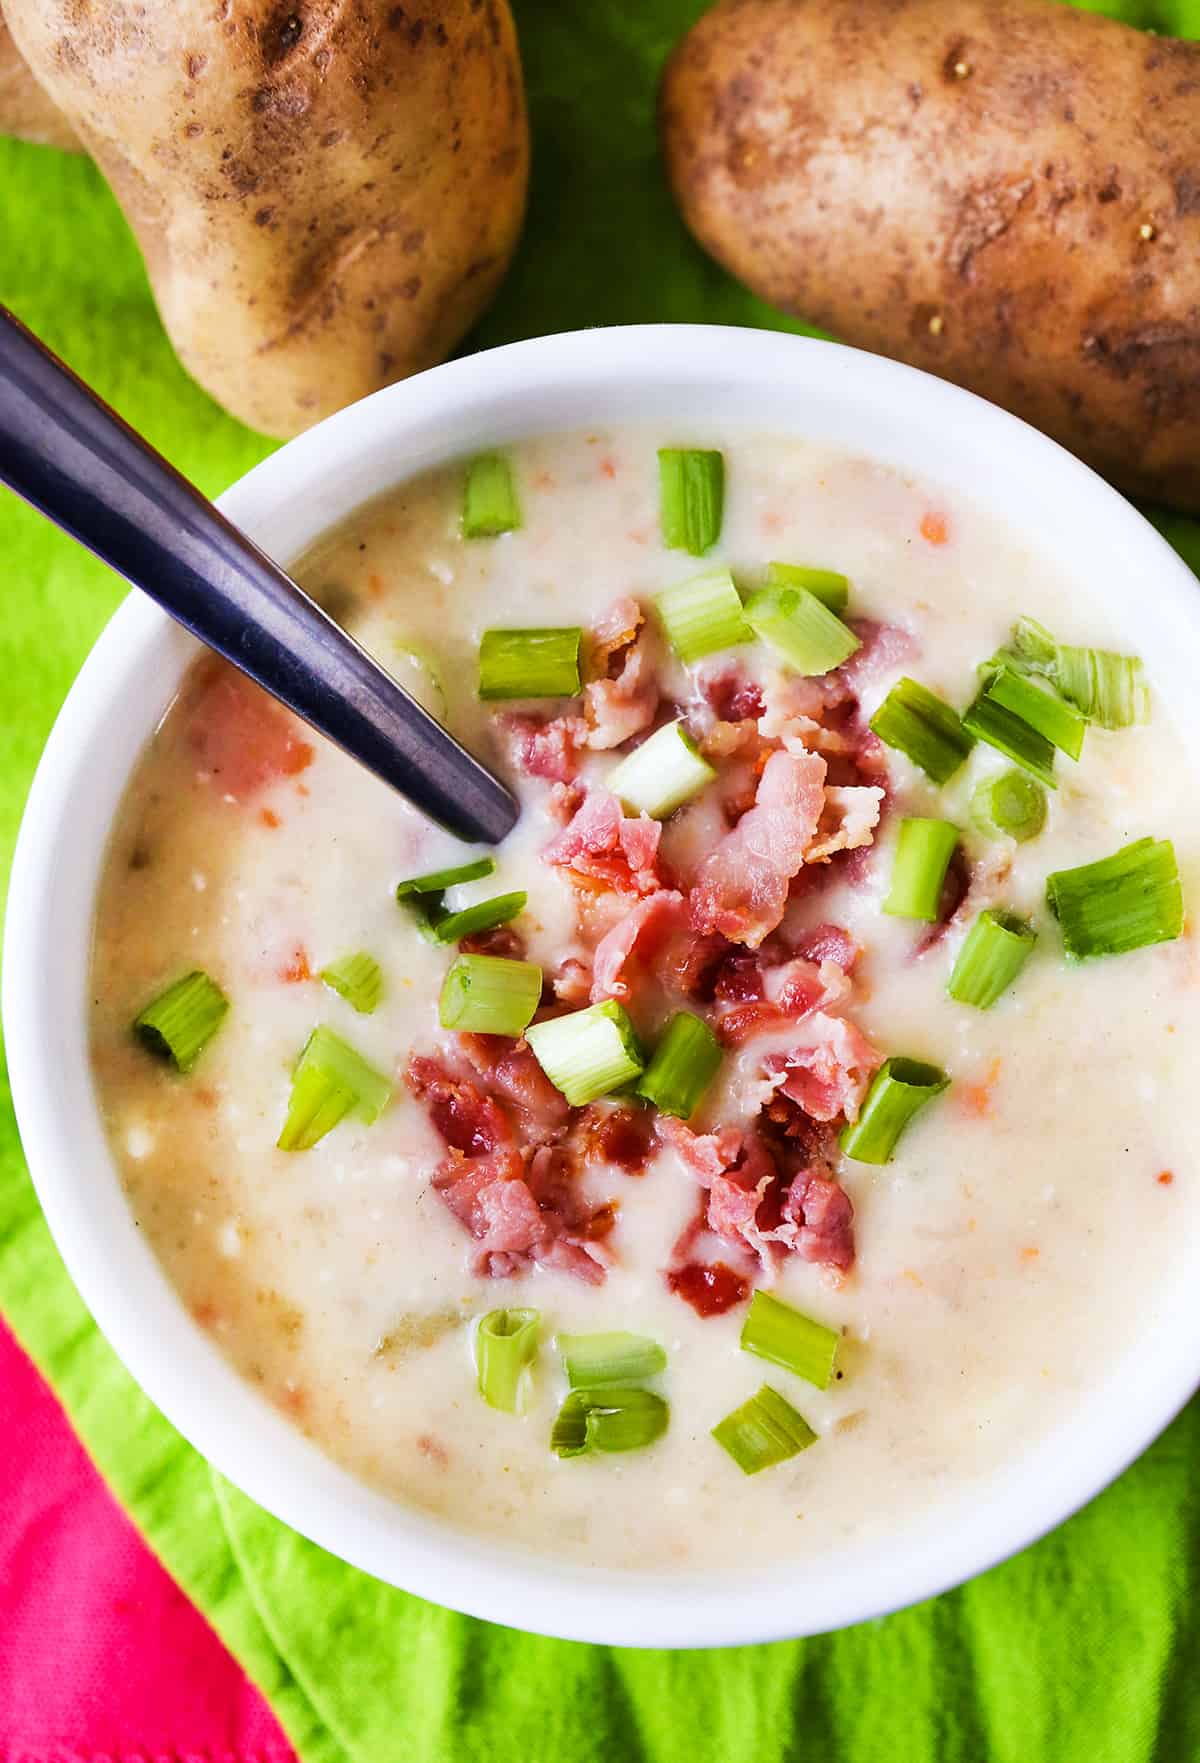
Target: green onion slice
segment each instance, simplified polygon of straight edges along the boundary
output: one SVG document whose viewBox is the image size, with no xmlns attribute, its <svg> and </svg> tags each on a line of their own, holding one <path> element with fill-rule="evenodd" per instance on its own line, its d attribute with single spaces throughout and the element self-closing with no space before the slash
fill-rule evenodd
<svg viewBox="0 0 1200 1763">
<path fill-rule="evenodd" d="M 841 614 L 846 610 L 849 597 L 849 580 L 844 574 L 824 569 L 774 561 L 767 564 L 766 579 L 768 586 L 803 590 L 817 597 L 832 613 Z"/>
<path fill-rule="evenodd" d="M 1149 720 L 1150 696 L 1140 659 L 1104 650 L 1058 644 L 1050 632 L 1030 617 L 1021 617 L 1013 628 L 1011 644 L 993 658 L 1022 672 L 1040 675 L 1050 681 L 1059 693 L 1091 721 L 1113 730 Z"/>
<path fill-rule="evenodd" d="M 664 819 L 706 787 L 716 776 L 715 770 L 700 754 L 694 741 L 678 720 L 660 728 L 618 764 L 605 780 L 608 788 L 633 812 L 644 812 L 658 819 Z"/>
<path fill-rule="evenodd" d="M 814 1443 L 818 1436 L 798 1412 L 772 1386 L 764 1384 L 756 1394 L 720 1421 L 712 1430 L 712 1435 L 745 1474 L 754 1474 L 787 1460 Z"/>
<path fill-rule="evenodd" d="M 552 1429 L 550 1442 L 551 1450 L 561 1458 L 578 1456 L 593 1450 L 609 1453 L 624 1452 L 648 1446 L 665 1432 L 669 1419 L 669 1406 L 660 1396 L 640 1388 L 609 1387 L 572 1390 L 563 1403 Z"/>
<path fill-rule="evenodd" d="M 902 752 L 938 785 L 945 784 L 967 758 L 974 744 L 973 738 L 951 706 L 920 683 L 906 676 L 894 685 L 870 721 L 870 728 L 886 745 Z"/>
<path fill-rule="evenodd" d="M 1047 797 L 1044 789 L 1036 780 L 1019 770 L 1010 770 L 982 779 L 973 792 L 970 811 L 973 824 L 988 837 L 1006 835 L 1024 843 L 1042 831 L 1047 817 Z"/>
<path fill-rule="evenodd" d="M 553 1018 L 527 1028 L 526 1039 L 550 1081 L 564 1094 L 571 1106 L 580 1106 L 616 1090 L 641 1074 L 645 1062 L 631 1021 L 621 1004 L 610 1000 L 570 1014 Z"/>
<path fill-rule="evenodd" d="M 1029 923 L 1003 910 L 989 909 L 979 914 L 961 947 L 947 986 L 948 994 L 958 1001 L 984 1009 L 990 1008 L 1015 980 L 1032 952 L 1038 936 Z"/>
<path fill-rule="evenodd" d="M 959 840 L 959 829 L 952 824 L 938 819 L 910 817 L 900 821 L 891 888 L 881 910 L 889 915 L 936 922 L 939 917 L 942 888 L 950 861 Z"/>
<path fill-rule="evenodd" d="M 720 451 L 663 448 L 658 451 L 660 490 L 660 517 L 663 541 L 669 548 L 685 550 L 697 556 L 703 555 L 719 538 L 722 526 L 724 491 L 724 459 Z"/>
<path fill-rule="evenodd" d="M 991 701 L 1017 716 L 1073 760 L 1079 760 L 1087 725 L 1087 718 L 1072 704 L 1035 683 L 1033 679 L 1005 666 L 986 674 L 985 693 Z"/>
<path fill-rule="evenodd" d="M 371 1014 L 380 1002 L 383 987 L 382 974 L 379 964 L 369 953 L 360 952 L 337 959 L 320 970 L 319 978 L 360 1014 Z"/>
<path fill-rule="evenodd" d="M 1057 683 L 1060 691 L 1090 720 L 1111 730 L 1146 722 L 1150 713 L 1150 697 L 1140 659 L 1111 652 L 1071 646 L 1060 646 L 1057 653 Z"/>
<path fill-rule="evenodd" d="M 672 1017 L 636 1087 L 637 1094 L 664 1113 L 686 1121 L 694 1113 L 720 1067 L 722 1054 L 720 1045 L 711 1027 L 697 1016 L 681 1011 Z"/>
<path fill-rule="evenodd" d="M 740 1336 L 740 1348 L 790 1371 L 821 1389 L 827 1388 L 833 1376 L 834 1363 L 840 1338 L 839 1332 L 821 1324 L 761 1289 L 755 1290 Z"/>
<path fill-rule="evenodd" d="M 520 507 L 515 488 L 511 466 L 507 458 L 500 453 L 488 453 L 475 458 L 467 464 L 464 488 L 462 527 L 464 537 L 470 539 L 495 536 L 519 528 L 522 523 Z"/>
<path fill-rule="evenodd" d="M 732 576 L 728 568 L 720 567 L 670 586 L 655 595 L 655 605 L 672 647 L 683 662 L 690 664 L 713 652 L 751 641 L 752 634 L 745 620 L 741 600 Z"/>
<path fill-rule="evenodd" d="M 229 1008 L 229 1001 L 213 980 L 201 970 L 195 970 L 175 982 L 145 1006 L 135 1019 L 133 1026 L 136 1036 L 149 1051 L 170 1062 L 183 1074 L 190 1071 L 205 1046 L 218 1029 Z"/>
<path fill-rule="evenodd" d="M 501 1411 L 514 1414 L 519 1412 L 523 1387 L 536 1352 L 540 1325 L 540 1312 L 532 1308 L 494 1309 L 481 1318 L 476 1331 L 474 1345 L 479 1391 L 489 1406 Z"/>
<path fill-rule="evenodd" d="M 1054 746 L 1039 730 L 992 698 L 990 687 L 985 687 L 963 715 L 963 725 L 968 731 L 1023 767 L 1051 789 L 1057 787 L 1054 775 Z"/>
<path fill-rule="evenodd" d="M 350 1045 L 326 1026 L 317 1026 L 309 1036 L 294 1071 L 287 1115 L 276 1144 L 285 1152 L 310 1149 L 351 1112 L 368 1125 L 379 1117 L 391 1096 L 391 1084 Z"/>
<path fill-rule="evenodd" d="M 1075 960 L 1127 952 L 1176 938 L 1182 933 L 1184 914 L 1182 891 L 1172 842 L 1145 837 L 1098 861 L 1047 876 L 1047 901 L 1059 921 L 1067 956 Z"/>
<path fill-rule="evenodd" d="M 846 1155 L 858 1161 L 879 1165 L 889 1163 L 904 1129 L 920 1109 L 948 1087 L 950 1080 L 940 1068 L 924 1062 L 895 1056 L 887 1060 L 877 1073 L 857 1120 L 843 1130 L 839 1143 Z"/>
<path fill-rule="evenodd" d="M 543 980 L 542 969 L 534 963 L 480 954 L 460 954 L 445 976 L 439 1004 L 439 1022 L 443 1028 L 465 1032 L 519 1037 L 531 1021 L 541 998 Z"/>
<path fill-rule="evenodd" d="M 484 700 L 572 697 L 581 691 L 579 658 L 582 633 L 580 626 L 524 629 L 491 628 L 483 632 L 479 652 L 479 696 Z"/>
<path fill-rule="evenodd" d="M 481 933 L 507 923 L 524 910 L 527 902 L 527 892 L 519 891 L 491 898 L 455 912 L 447 912 L 432 921 L 432 934 L 437 943 L 446 944 L 458 941 L 467 936 Z"/>
<path fill-rule="evenodd" d="M 447 868 L 399 882 L 396 891 L 397 900 L 402 900 L 411 896 L 440 894 L 451 886 L 490 876 L 495 870 L 495 860 L 488 855 L 459 866 Z"/>
<path fill-rule="evenodd" d="M 414 895 L 400 898 L 399 903 L 411 920 L 424 941 L 438 947 L 437 925 L 449 915 L 442 893 Z"/>
<path fill-rule="evenodd" d="M 752 594 L 745 604 L 745 619 L 757 636 L 776 652 L 789 667 L 799 674 L 813 676 L 825 674 L 840 665 L 861 647 L 861 641 L 821 599 L 804 589 L 767 587 Z"/>
<path fill-rule="evenodd" d="M 614 1387 L 641 1382 L 665 1369 L 668 1360 L 661 1346 L 650 1338 L 622 1331 L 588 1334 L 559 1334 L 557 1341 L 570 1386 L 573 1390 L 597 1387 Z"/>
</svg>

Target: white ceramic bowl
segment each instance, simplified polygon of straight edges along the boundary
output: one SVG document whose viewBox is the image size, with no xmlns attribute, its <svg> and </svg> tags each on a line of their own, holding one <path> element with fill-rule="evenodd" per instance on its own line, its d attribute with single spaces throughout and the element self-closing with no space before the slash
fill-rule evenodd
<svg viewBox="0 0 1200 1763">
<path fill-rule="evenodd" d="M 1094 1495 L 1140 1453 L 1192 1393 L 1200 1374 L 1194 1310 L 1185 1291 L 1157 1295 L 1154 1323 L 1130 1320 L 1135 1377 L 1111 1367 L 1056 1435 L 1036 1443 L 980 1497 L 943 1499 L 887 1548 L 847 1545 L 827 1560 L 783 1566 L 776 1577 L 638 1577 L 539 1562 L 458 1532 L 369 1490 L 319 1453 L 230 1368 L 175 1295 L 129 1215 L 100 1124 L 88 1064 L 86 990 L 93 901 L 111 821 L 139 752 L 167 706 L 197 646 L 147 600 L 134 594 L 120 608 L 84 666 L 47 744 L 22 825 L 8 910 L 3 1005 L 13 1089 L 26 1153 L 49 1224 L 80 1292 L 115 1351 L 162 1412 L 217 1468 L 269 1511 L 347 1561 L 425 1597 L 495 1621 L 567 1637 L 623 1644 L 691 1645 L 751 1642 L 830 1630 L 940 1592 L 1031 1542 Z M 744 330 L 680 326 L 613 329 L 549 337 L 466 358 L 384 391 L 330 419 L 276 453 L 222 497 L 223 509 L 285 563 L 366 498 L 445 459 L 542 431 L 648 420 L 674 435 L 722 436 L 737 428 L 808 436 L 924 475 L 1020 527 L 1079 590 L 1136 617 L 1135 643 L 1193 752 L 1200 718 L 1200 597 L 1195 580 L 1148 524 L 1088 469 L 1033 429 L 959 389 L 885 359 L 819 342 Z"/>
</svg>

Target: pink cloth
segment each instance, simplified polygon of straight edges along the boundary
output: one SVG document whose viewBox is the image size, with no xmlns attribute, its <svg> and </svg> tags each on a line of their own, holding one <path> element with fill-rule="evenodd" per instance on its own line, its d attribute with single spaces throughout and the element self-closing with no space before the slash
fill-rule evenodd
<svg viewBox="0 0 1200 1763">
<path fill-rule="evenodd" d="M 47 1386 L 0 1320 L 0 1715 L 0 1759 L 8 1763 L 294 1763 L 294 1754 L 271 1711 L 203 1618 L 170 1580 L 115 1502 L 89 1462 Z"/>
</svg>

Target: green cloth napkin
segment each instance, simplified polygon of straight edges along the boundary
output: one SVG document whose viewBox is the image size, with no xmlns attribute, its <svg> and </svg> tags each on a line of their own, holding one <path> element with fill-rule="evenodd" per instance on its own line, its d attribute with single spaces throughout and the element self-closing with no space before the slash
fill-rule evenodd
<svg viewBox="0 0 1200 1763">
<path fill-rule="evenodd" d="M 141 1395 L 91 1322 L 58 1259 L 27 1179 L 6 1091 L 0 1098 L 0 1305 L 55 1389 L 102 1474 L 181 1587 L 195 1600 L 268 1696 L 305 1763 L 761 1763 L 813 1757 L 869 1763 L 888 1757 L 943 1763 L 1179 1763 L 1200 1757 L 1200 1479 L 1200 1408 L 1194 1403 L 1132 1471 L 1052 1537 L 962 1589 L 902 1614 L 824 1638 L 716 1653 L 640 1652 L 547 1641 L 469 1620 L 380 1585 L 299 1538 L 219 1479 Z M 784 325 L 698 253 L 675 217 L 657 167 L 653 129 L 654 82 L 668 47 L 702 9 L 698 0 L 516 0 L 536 134 L 533 200 L 522 254 L 478 343 L 591 324 L 660 319 Z M 0 141 L 0 296 L 209 493 L 220 491 L 269 446 L 228 419 L 184 376 L 162 336 L 135 247 L 105 185 L 86 161 Z M 0 633 L 0 847 L 5 865 L 39 749 L 78 665 L 122 592 L 114 577 L 0 491 L 0 551 L 5 585 Z M 1107 10 L 1168 33 L 1200 35 L 1200 0 L 1155 6 L 1130 3 Z M 1174 518 L 1159 523 L 1195 566 L 1200 565 L 1200 526 Z"/>
</svg>

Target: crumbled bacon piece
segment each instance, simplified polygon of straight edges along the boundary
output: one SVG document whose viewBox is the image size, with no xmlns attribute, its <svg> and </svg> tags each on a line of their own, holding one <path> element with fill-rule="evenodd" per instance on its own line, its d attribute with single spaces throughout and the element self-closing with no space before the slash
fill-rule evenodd
<svg viewBox="0 0 1200 1763">
<path fill-rule="evenodd" d="M 617 798 L 605 790 L 591 790 L 562 833 L 542 853 L 548 864 L 565 867 L 623 893 L 651 894 L 661 886 L 657 865 L 661 824 L 648 816 L 626 817 Z"/>
<path fill-rule="evenodd" d="M 837 962 L 827 961 L 816 964 L 799 956 L 763 973 L 761 994 L 736 1004 L 721 1015 L 716 1024 L 718 1036 L 726 1046 L 737 1046 L 756 1036 L 777 1031 L 817 1010 L 834 1008 L 848 997 L 850 985 L 843 968 Z"/>
<path fill-rule="evenodd" d="M 540 1144 L 563 1130 L 569 1118 L 570 1108 L 560 1091 L 552 1084 L 529 1047 L 506 1037 L 463 1033 L 456 1037 L 458 1044 L 478 1074 L 487 1078 L 489 1086 L 501 1101 L 514 1109 L 521 1140 L 527 1144 Z"/>
<path fill-rule="evenodd" d="M 500 731 L 507 739 L 509 756 L 514 766 L 525 775 L 565 784 L 572 782 L 578 771 L 578 750 L 586 734 L 586 726 L 579 717 L 542 718 L 530 715 L 508 714 L 499 718 Z"/>
<path fill-rule="evenodd" d="M 837 963 L 847 974 L 852 972 L 861 954 L 860 946 L 844 928 L 830 923 L 821 923 L 803 932 L 794 944 L 794 953 L 810 961 L 820 963 L 828 960 Z"/>
<path fill-rule="evenodd" d="M 680 1267 L 669 1270 L 666 1276 L 669 1288 L 683 1299 L 703 1318 L 723 1313 L 742 1302 L 750 1295 L 751 1281 L 723 1261 L 707 1262 L 686 1262 Z"/>
<path fill-rule="evenodd" d="M 617 1166 L 630 1175 L 642 1175 L 655 1149 L 654 1115 L 650 1109 L 644 1109 L 593 1105 L 586 1110 L 579 1124 L 579 1144 L 585 1163 L 600 1163 Z"/>
<path fill-rule="evenodd" d="M 733 940 L 756 948 L 781 921 L 787 901 L 789 883 L 803 865 L 805 852 L 816 831 L 824 803 L 825 762 L 818 754 L 777 751 L 765 763 L 753 806 L 701 864 L 690 898 L 692 927 L 702 934 L 716 930 Z"/>
<path fill-rule="evenodd" d="M 856 1026 L 844 1018 L 816 1011 L 796 1024 L 796 1038 L 787 1051 L 768 1055 L 763 1067 L 782 1092 L 816 1120 L 829 1121 L 841 1115 L 854 1121 L 871 1078 L 882 1062 L 882 1057 Z"/>
<path fill-rule="evenodd" d="M 565 957 L 557 966 L 551 982 L 554 995 L 558 1002 L 583 1005 L 589 1001 L 592 982 L 591 968 L 587 963 L 575 957 Z"/>
<path fill-rule="evenodd" d="M 597 1002 L 607 998 L 628 1000 L 632 987 L 625 967 L 636 957 L 643 962 L 652 959 L 668 929 L 679 918 L 683 905 L 683 896 L 674 890 L 660 889 L 629 908 L 613 928 L 601 938 L 594 952 L 591 1000 Z"/>
<path fill-rule="evenodd" d="M 796 1227 L 794 1249 L 803 1259 L 845 1271 L 851 1267 L 855 1258 L 852 1203 L 842 1186 L 830 1177 L 806 1169 L 794 1177 L 784 1203 L 785 1221 Z"/>
<path fill-rule="evenodd" d="M 884 793 L 881 787 L 844 786 L 826 785 L 825 803 L 814 841 L 805 849 L 804 858 L 805 863 L 826 862 L 837 852 L 857 849 L 872 844 L 881 813 Z"/>
<path fill-rule="evenodd" d="M 627 598 L 618 601 L 598 622 L 591 633 L 584 690 L 585 742 L 591 748 L 605 750 L 615 748 L 652 725 L 659 703 L 658 673 L 653 638 L 644 628 L 643 614 L 635 601 Z"/>
<path fill-rule="evenodd" d="M 544 1144 L 523 1152 L 509 1115 L 493 1095 L 485 1093 L 476 1082 L 456 1076 L 440 1059 L 414 1055 L 407 1069 L 408 1084 L 429 1109 L 431 1121 L 451 1153 L 433 1177 L 433 1187 L 476 1242 L 471 1270 L 489 1277 L 510 1277 L 523 1271 L 530 1261 L 557 1268 L 596 1284 L 604 1279 L 604 1252 L 586 1235 L 592 1214 L 572 1189 L 560 1148 Z M 523 1080 L 512 1079 L 517 1096 L 529 1099 Z M 490 1049 L 464 1048 L 482 1058 Z M 487 1074 L 495 1079 L 502 1058 Z"/>
<path fill-rule="evenodd" d="M 735 724 L 749 720 L 754 721 L 764 714 L 765 703 L 762 691 L 758 684 L 749 680 L 736 668 L 724 667 L 718 671 L 703 675 L 699 682 L 701 692 L 720 723 Z"/>
<path fill-rule="evenodd" d="M 465 953 L 487 954 L 496 957 L 519 960 L 525 958 L 526 950 L 524 939 L 515 926 L 508 924 L 471 934 L 461 939 L 458 946 Z"/>
<path fill-rule="evenodd" d="M 909 661 L 917 651 L 917 643 L 913 633 L 901 626 L 868 618 L 852 618 L 847 621 L 862 645 L 837 671 L 842 681 L 857 695 L 864 684 L 877 678 Z"/>
</svg>

